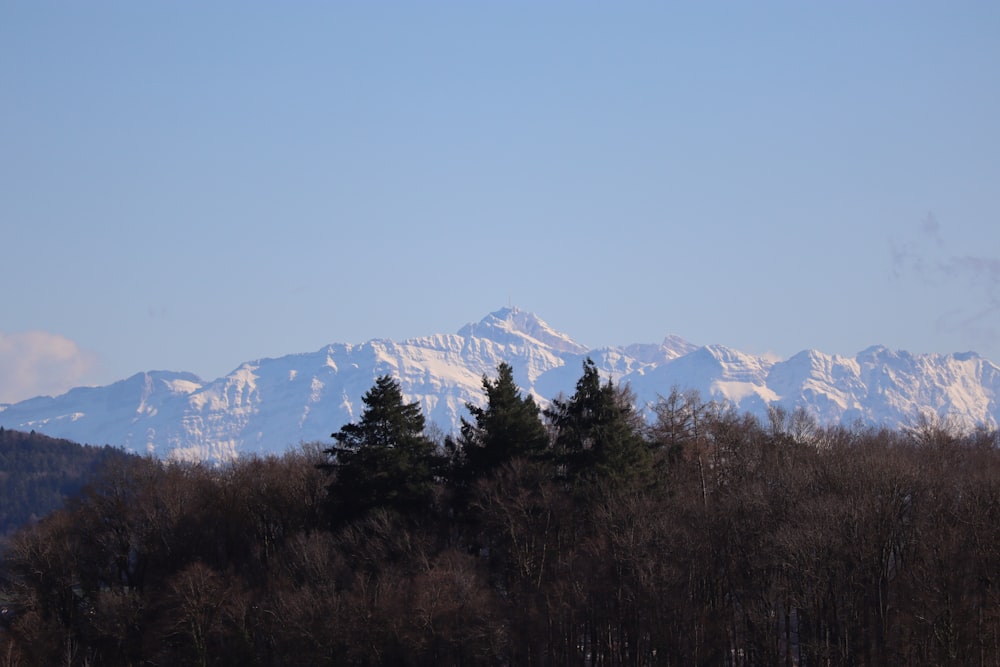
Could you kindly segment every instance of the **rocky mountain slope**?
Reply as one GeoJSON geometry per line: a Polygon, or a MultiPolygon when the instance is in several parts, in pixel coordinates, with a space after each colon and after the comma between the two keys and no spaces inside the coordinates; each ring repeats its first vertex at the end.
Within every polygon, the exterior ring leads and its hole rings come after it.
{"type": "Polygon", "coordinates": [[[910,423],[924,410],[968,424],[996,426],[1000,417],[1000,367],[973,353],[916,355],[875,346],[849,358],[808,350],[778,362],[716,345],[698,346],[671,335],[661,343],[589,350],[528,312],[506,307],[456,332],[397,341],[379,339],[357,344],[334,343],[315,352],[246,362],[225,377],[207,382],[187,372],[149,371],[103,387],[79,387],[57,397],[38,397],[1,408],[0,426],[93,444],[113,444],[138,452],[186,460],[226,460],[245,452],[279,452],[302,441],[330,442],[330,434],[359,414],[362,395],[380,374],[397,376],[408,400],[419,400],[430,421],[447,431],[456,428],[468,402],[480,403],[482,374],[493,375],[500,361],[511,363],[517,384],[543,401],[572,391],[588,355],[607,376],[630,385],[642,406],[675,388],[699,390],[703,397],[730,401],[740,410],[764,415],[769,404],[809,409],[822,423],[859,421],[894,426],[910,423]]]}

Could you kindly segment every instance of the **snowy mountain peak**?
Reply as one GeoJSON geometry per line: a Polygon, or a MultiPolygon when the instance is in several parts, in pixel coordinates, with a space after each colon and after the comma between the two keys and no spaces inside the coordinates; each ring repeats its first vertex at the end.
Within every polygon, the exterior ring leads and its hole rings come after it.
{"type": "Polygon", "coordinates": [[[512,343],[524,338],[559,353],[585,354],[589,349],[574,341],[567,335],[557,331],[533,313],[513,307],[505,307],[491,313],[477,323],[470,323],[458,330],[458,335],[468,338],[482,338],[501,343],[512,343]]]}
{"type": "Polygon", "coordinates": [[[660,346],[670,352],[674,357],[678,356],[682,356],[695,350],[700,347],[676,335],[667,335],[660,346]]]}

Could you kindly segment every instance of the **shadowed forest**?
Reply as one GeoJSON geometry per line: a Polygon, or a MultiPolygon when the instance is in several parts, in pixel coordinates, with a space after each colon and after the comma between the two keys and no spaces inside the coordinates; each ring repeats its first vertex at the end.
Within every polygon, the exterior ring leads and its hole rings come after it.
{"type": "Polygon", "coordinates": [[[0,580],[0,667],[39,665],[606,665],[1000,665],[1000,454],[996,430],[963,431],[927,419],[908,428],[820,427],[804,413],[773,410],[766,422],[677,389],[657,402],[652,423],[642,418],[627,389],[603,382],[589,359],[573,395],[557,397],[544,411],[516,387],[507,364],[483,380],[484,407],[470,406],[459,433],[446,437],[429,436],[419,404],[405,402],[394,379],[381,376],[364,397],[364,412],[325,443],[307,444],[280,457],[242,459],[222,467],[169,463],[149,458],[111,457],[91,485],[65,506],[17,532],[7,543],[0,580]]]}
{"type": "Polygon", "coordinates": [[[7,537],[19,528],[63,506],[65,498],[76,495],[90,478],[111,459],[130,456],[121,450],[107,446],[101,447],[83,446],[67,440],[52,438],[35,432],[25,433],[0,428],[0,550],[7,537]]]}

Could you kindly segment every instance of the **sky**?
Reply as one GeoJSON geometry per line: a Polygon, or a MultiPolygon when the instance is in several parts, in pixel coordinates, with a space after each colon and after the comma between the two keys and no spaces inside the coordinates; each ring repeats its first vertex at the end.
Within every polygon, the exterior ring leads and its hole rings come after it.
{"type": "Polygon", "coordinates": [[[1000,3],[993,2],[464,2],[57,2],[16,0],[0,4],[0,403],[112,382],[146,370],[184,370],[214,380],[249,360],[317,350],[328,343],[449,333],[511,303],[591,347],[658,342],[668,335],[786,358],[806,348],[850,356],[876,343],[917,353],[977,352],[1000,364],[1000,3]]]}

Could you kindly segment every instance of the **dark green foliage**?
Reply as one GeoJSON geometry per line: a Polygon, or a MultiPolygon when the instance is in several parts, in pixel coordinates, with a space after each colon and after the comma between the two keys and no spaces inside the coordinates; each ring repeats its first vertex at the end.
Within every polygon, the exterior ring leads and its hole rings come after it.
{"type": "Polygon", "coordinates": [[[405,404],[398,382],[389,376],[381,376],[363,398],[365,408],[359,422],[347,424],[332,436],[338,443],[325,451],[333,460],[326,467],[336,473],[329,490],[335,521],[350,520],[376,507],[386,507],[402,512],[414,512],[425,508],[430,504],[435,484],[435,478],[442,465],[434,444],[424,433],[425,420],[418,402],[405,404]]]}
{"type": "Polygon", "coordinates": [[[462,419],[459,442],[463,459],[460,476],[466,481],[490,476],[497,468],[515,458],[537,459],[545,455],[549,442],[548,435],[540,418],[540,409],[531,396],[523,397],[513,380],[513,372],[510,364],[502,363],[497,367],[497,379],[492,381],[484,375],[483,387],[486,398],[486,407],[482,408],[470,403],[467,408],[475,423],[462,419]]]}
{"type": "Polygon", "coordinates": [[[566,477],[573,482],[591,482],[598,481],[615,483],[646,477],[651,471],[650,451],[639,430],[641,422],[636,414],[628,393],[617,389],[610,380],[602,385],[595,363],[589,358],[583,363],[583,375],[577,383],[575,393],[568,400],[556,399],[545,413],[554,429],[557,456],[566,477]]]}
{"type": "Polygon", "coordinates": [[[129,456],[117,448],[80,445],[67,440],[53,438],[34,432],[27,433],[0,428],[0,541],[21,526],[63,506],[66,499],[78,493],[97,471],[110,460],[129,456]]]}

